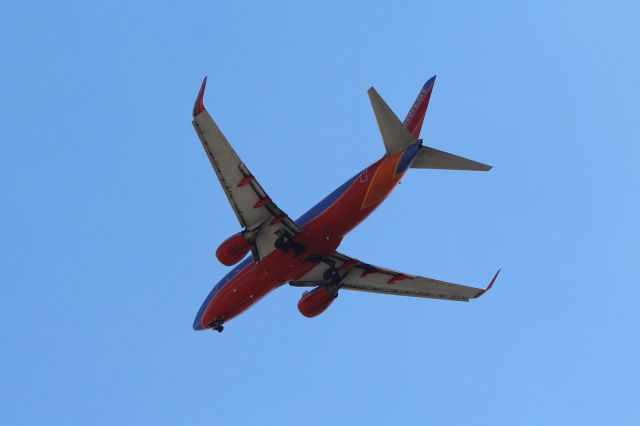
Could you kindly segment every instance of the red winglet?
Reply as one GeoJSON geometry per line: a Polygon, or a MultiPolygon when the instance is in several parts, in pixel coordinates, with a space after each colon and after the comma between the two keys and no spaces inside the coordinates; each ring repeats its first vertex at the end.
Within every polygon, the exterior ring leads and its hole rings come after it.
{"type": "Polygon", "coordinates": [[[267,197],[260,199],[259,201],[254,204],[254,208],[258,208],[263,206],[271,202],[271,199],[267,197]]]}
{"type": "Polygon", "coordinates": [[[477,298],[481,296],[489,290],[491,289],[497,278],[501,270],[502,269],[499,269],[489,284],[485,289],[479,291],[478,294],[473,298],[477,298]]]}
{"type": "Polygon", "coordinates": [[[252,175],[248,175],[241,179],[237,185],[237,187],[241,187],[245,185],[254,180],[254,176],[252,175]]]}
{"type": "Polygon", "coordinates": [[[203,81],[197,98],[194,107],[193,112],[193,116],[194,118],[206,109],[205,108],[203,101],[204,94],[207,80],[207,77],[205,76],[203,81]]]}
{"type": "Polygon", "coordinates": [[[411,277],[409,276],[404,274],[394,275],[391,279],[388,280],[387,284],[391,284],[408,279],[411,277]]]}

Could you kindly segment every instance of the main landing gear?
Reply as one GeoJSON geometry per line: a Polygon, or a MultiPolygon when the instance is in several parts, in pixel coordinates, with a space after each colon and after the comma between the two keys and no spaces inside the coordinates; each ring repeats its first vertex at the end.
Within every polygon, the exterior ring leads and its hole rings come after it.
{"type": "Polygon", "coordinates": [[[285,232],[275,240],[274,245],[276,248],[281,250],[285,253],[292,251],[296,257],[302,254],[307,250],[305,245],[301,243],[294,241],[292,236],[286,232],[285,232]]]}
{"type": "Polygon", "coordinates": [[[338,284],[339,284],[342,279],[342,277],[337,269],[329,268],[323,273],[323,277],[328,283],[337,285],[338,284]]]}
{"type": "Polygon", "coordinates": [[[219,333],[221,333],[223,331],[224,327],[223,328],[224,319],[218,319],[210,324],[212,331],[216,331],[219,333]]]}
{"type": "Polygon", "coordinates": [[[323,274],[323,279],[329,283],[329,284],[338,285],[342,279],[343,278],[340,274],[340,272],[339,268],[335,267],[335,264],[330,264],[328,269],[325,270],[323,274]]]}

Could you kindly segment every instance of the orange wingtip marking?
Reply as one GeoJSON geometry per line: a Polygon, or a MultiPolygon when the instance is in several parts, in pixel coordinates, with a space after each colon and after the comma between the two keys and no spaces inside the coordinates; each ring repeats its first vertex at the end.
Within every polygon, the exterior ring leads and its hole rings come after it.
{"type": "Polygon", "coordinates": [[[340,268],[342,270],[346,270],[351,268],[361,262],[355,259],[351,259],[342,264],[340,268]]]}
{"type": "Polygon", "coordinates": [[[254,204],[254,208],[258,208],[263,206],[271,202],[271,199],[267,197],[260,199],[259,201],[254,204]]]}
{"type": "Polygon", "coordinates": [[[362,278],[375,273],[378,272],[377,269],[373,268],[368,268],[364,270],[361,275],[362,278]]]}
{"type": "Polygon", "coordinates": [[[391,284],[405,280],[410,278],[411,277],[405,274],[401,274],[399,275],[394,276],[386,282],[388,283],[386,284],[391,284]]]}
{"type": "Polygon", "coordinates": [[[491,289],[495,282],[501,270],[502,269],[499,269],[489,284],[485,289],[479,291],[478,294],[473,298],[478,298],[491,289]]]}
{"type": "Polygon", "coordinates": [[[237,185],[237,187],[240,187],[245,185],[254,180],[254,176],[253,175],[249,175],[247,176],[246,176],[242,179],[240,181],[237,185]]]}

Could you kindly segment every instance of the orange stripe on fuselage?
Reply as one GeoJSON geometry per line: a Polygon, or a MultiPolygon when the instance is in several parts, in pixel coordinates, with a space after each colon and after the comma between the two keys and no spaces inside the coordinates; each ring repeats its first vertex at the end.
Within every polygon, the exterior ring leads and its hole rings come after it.
{"type": "Polygon", "coordinates": [[[363,210],[374,205],[384,200],[402,176],[402,174],[395,174],[400,160],[404,152],[402,151],[383,160],[379,166],[370,182],[361,205],[360,209],[363,210]]]}

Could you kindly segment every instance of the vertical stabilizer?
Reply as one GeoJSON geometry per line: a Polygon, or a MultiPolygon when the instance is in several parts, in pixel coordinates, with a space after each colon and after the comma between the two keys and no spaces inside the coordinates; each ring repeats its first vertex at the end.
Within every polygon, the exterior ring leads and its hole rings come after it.
{"type": "Polygon", "coordinates": [[[418,139],[420,137],[420,133],[426,113],[429,102],[433,89],[436,77],[434,76],[428,80],[422,88],[407,115],[403,123],[404,125],[414,138],[418,139]]]}

